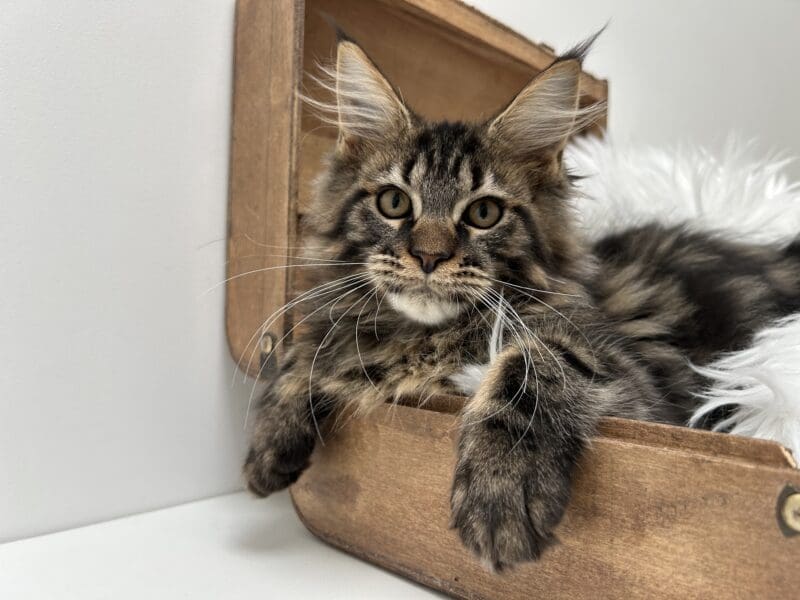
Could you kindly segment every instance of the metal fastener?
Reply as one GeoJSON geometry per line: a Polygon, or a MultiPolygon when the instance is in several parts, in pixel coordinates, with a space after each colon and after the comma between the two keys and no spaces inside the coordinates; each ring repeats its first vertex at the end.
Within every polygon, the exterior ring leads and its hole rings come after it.
{"type": "Polygon", "coordinates": [[[259,341],[260,358],[259,363],[260,363],[259,378],[267,380],[272,379],[277,372],[277,358],[275,353],[276,337],[271,332],[264,331],[259,341]]]}
{"type": "Polygon", "coordinates": [[[791,486],[787,485],[780,494],[778,500],[778,515],[779,525],[782,531],[785,536],[791,536],[800,534],[800,492],[791,486]]]}

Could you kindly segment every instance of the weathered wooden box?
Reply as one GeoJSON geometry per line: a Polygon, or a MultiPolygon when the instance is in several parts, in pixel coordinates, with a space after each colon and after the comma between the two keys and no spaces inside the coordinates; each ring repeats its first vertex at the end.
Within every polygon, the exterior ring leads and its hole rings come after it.
{"type": "MultiPolygon", "coordinates": [[[[319,537],[354,554],[458,597],[525,598],[536,595],[569,598],[634,597],[800,597],[800,534],[800,508],[790,494],[800,488],[800,474],[788,452],[777,444],[680,428],[616,420],[606,421],[580,466],[569,511],[557,532],[561,543],[542,560],[500,576],[489,574],[462,548],[454,532],[448,530],[448,503],[459,399],[444,399],[424,409],[387,405],[368,418],[348,424],[315,452],[312,466],[291,490],[300,519],[319,537]]],[[[267,333],[260,330],[263,320],[304,286],[303,269],[282,269],[288,249],[298,244],[298,221],[309,204],[310,182],[335,139],[335,131],[322,125],[299,104],[297,90],[317,91],[306,74],[314,71],[315,62],[332,58],[335,37],[323,14],[332,16],[365,47],[413,107],[429,117],[473,118],[493,113],[553,58],[552,50],[534,43],[454,0],[239,0],[237,10],[233,126],[231,157],[227,306],[227,332],[232,355],[251,375],[259,374],[258,343],[264,333],[281,339],[286,323],[276,321],[267,333]]],[[[586,104],[607,98],[607,84],[584,73],[581,90],[586,104]]]]}

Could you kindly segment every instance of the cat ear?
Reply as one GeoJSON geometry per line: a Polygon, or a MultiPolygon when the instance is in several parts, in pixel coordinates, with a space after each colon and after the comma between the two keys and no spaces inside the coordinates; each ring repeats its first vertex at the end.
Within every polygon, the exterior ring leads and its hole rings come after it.
{"type": "MultiPolygon", "coordinates": [[[[524,155],[551,153],[557,155],[566,144],[572,134],[592,124],[605,113],[606,106],[604,102],[583,108],[579,107],[579,88],[582,55],[585,51],[582,46],[556,62],[536,76],[489,125],[489,134],[507,147],[510,151],[524,155]]],[[[587,49],[593,39],[585,44],[587,49]]]]}
{"type": "Polygon", "coordinates": [[[409,126],[411,122],[411,115],[395,90],[362,49],[355,43],[347,39],[342,39],[337,46],[337,56],[334,81],[340,141],[349,144],[363,140],[380,140],[409,126]]]}

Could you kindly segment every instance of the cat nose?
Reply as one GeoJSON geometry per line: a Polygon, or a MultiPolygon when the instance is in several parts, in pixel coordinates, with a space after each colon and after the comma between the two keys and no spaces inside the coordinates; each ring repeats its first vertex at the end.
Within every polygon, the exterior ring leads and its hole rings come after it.
{"type": "Polygon", "coordinates": [[[438,264],[452,257],[453,256],[452,252],[442,252],[433,254],[420,251],[414,248],[410,249],[410,254],[415,257],[420,261],[421,267],[424,273],[429,274],[433,272],[438,264]]]}

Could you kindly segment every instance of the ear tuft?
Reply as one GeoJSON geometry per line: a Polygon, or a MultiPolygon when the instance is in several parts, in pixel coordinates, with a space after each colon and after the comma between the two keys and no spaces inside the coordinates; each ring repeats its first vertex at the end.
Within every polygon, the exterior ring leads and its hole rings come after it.
{"type": "Polygon", "coordinates": [[[335,67],[320,67],[323,77],[311,77],[316,83],[335,97],[335,105],[304,97],[305,102],[319,111],[321,120],[339,127],[340,141],[351,145],[355,142],[381,140],[400,131],[411,123],[411,116],[398,94],[376,66],[358,45],[342,33],[339,38],[335,67]]]}
{"type": "Polygon", "coordinates": [[[588,54],[596,41],[605,31],[610,23],[607,22],[603,27],[596,32],[574,46],[561,55],[560,55],[558,60],[567,60],[574,59],[582,64],[588,54]]]}
{"type": "Polygon", "coordinates": [[[511,151],[525,155],[549,151],[557,155],[573,133],[581,130],[595,122],[605,113],[606,105],[602,102],[583,108],[579,108],[581,63],[596,39],[603,31],[605,27],[588,39],[574,47],[538,75],[520,92],[503,112],[489,124],[489,134],[508,146],[511,151]]]}

